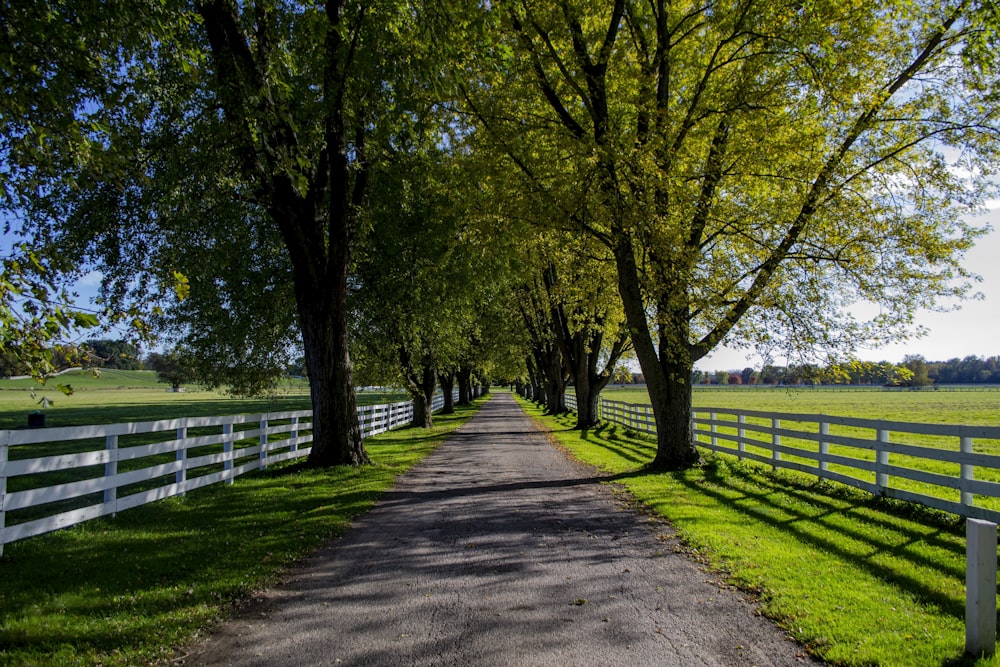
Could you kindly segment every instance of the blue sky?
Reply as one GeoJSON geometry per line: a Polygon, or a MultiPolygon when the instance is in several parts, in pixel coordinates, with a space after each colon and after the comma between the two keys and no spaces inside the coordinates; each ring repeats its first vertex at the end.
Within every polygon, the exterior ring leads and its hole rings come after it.
{"type": "MultiPolygon", "coordinates": [[[[992,225],[993,231],[979,240],[975,248],[965,256],[963,266],[983,278],[976,290],[984,295],[984,300],[969,300],[962,302],[960,310],[942,313],[923,311],[916,318],[917,323],[929,330],[926,336],[876,349],[860,350],[858,355],[862,360],[899,362],[908,354],[920,354],[930,361],[941,361],[973,355],[984,357],[1000,355],[1000,260],[1000,201],[990,202],[988,213],[973,220],[977,223],[984,222],[992,225]]],[[[747,350],[720,348],[696,364],[696,368],[706,371],[741,369],[748,366],[759,367],[761,359],[747,350]]],[[[773,363],[782,364],[784,360],[775,359],[773,363]]]]}

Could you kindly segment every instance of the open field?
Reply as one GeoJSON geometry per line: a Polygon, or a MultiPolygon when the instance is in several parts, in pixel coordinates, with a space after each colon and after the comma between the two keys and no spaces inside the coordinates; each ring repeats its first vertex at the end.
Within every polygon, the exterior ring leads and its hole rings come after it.
{"type": "MultiPolygon", "coordinates": [[[[808,415],[831,415],[875,420],[933,424],[1000,426],[1000,392],[894,391],[832,391],[786,388],[747,390],[749,389],[724,389],[694,391],[693,402],[699,417],[707,418],[709,409],[719,409],[718,419],[733,426],[718,425],[718,433],[733,436],[739,431],[735,416],[726,414],[722,410],[747,410],[808,415]]],[[[886,458],[885,463],[917,471],[957,478],[961,476],[961,465],[895,453],[886,458]]],[[[958,503],[961,497],[960,490],[897,476],[889,476],[889,487],[958,503]]],[[[961,441],[955,437],[889,432],[889,442],[956,452],[960,451],[961,441]]],[[[829,434],[871,443],[879,436],[878,429],[832,425],[829,434]]],[[[873,463],[877,457],[875,450],[832,443],[829,454],[873,463]]],[[[829,466],[830,471],[871,484],[876,483],[876,473],[834,463],[829,466]]],[[[634,403],[649,403],[645,391],[619,390],[601,393],[603,398],[634,403]]],[[[781,428],[817,434],[820,424],[810,420],[797,421],[786,416],[781,419],[781,428]]],[[[783,436],[780,444],[814,454],[820,449],[816,440],[783,436]]],[[[972,451],[983,454],[1000,455],[1000,440],[975,439],[972,451]]],[[[1000,482],[1000,468],[975,465],[974,474],[975,479],[1000,482]]],[[[1000,511],[1000,498],[976,494],[974,505],[1000,511]]],[[[817,467],[814,459],[783,453],[783,460],[810,468],[817,467]]],[[[747,452],[766,458],[773,456],[769,448],[746,445],[747,452]]],[[[770,428],[772,420],[748,416],[747,423],[770,428]]],[[[769,442],[768,435],[747,431],[748,435],[769,442]]],[[[802,480],[813,480],[811,476],[803,476],[802,480]]]]}
{"type": "MultiPolygon", "coordinates": [[[[29,413],[39,409],[46,414],[46,426],[67,426],[153,420],[186,417],[268,412],[310,409],[310,402],[307,383],[301,380],[289,380],[271,396],[252,399],[231,396],[222,391],[206,390],[193,385],[178,393],[171,392],[166,384],[158,383],[152,371],[105,371],[98,378],[87,372],[79,372],[53,378],[44,386],[32,380],[14,380],[0,379],[0,429],[24,428],[29,413]],[[57,389],[57,384],[70,384],[75,391],[67,397],[57,389]],[[43,396],[53,402],[45,410],[38,404],[43,396]]],[[[408,399],[404,392],[362,392],[357,395],[359,404],[384,403],[408,399]]]]}
{"type": "MultiPolygon", "coordinates": [[[[911,422],[983,425],[1000,425],[1000,392],[986,391],[955,392],[926,390],[918,391],[830,391],[790,388],[751,390],[735,388],[731,389],[704,390],[694,389],[693,406],[832,415],[911,422]]],[[[602,395],[605,399],[634,403],[649,403],[648,396],[644,390],[605,390],[602,395]]]]}
{"type": "MultiPolygon", "coordinates": [[[[160,664],[171,660],[174,647],[188,642],[195,634],[232,611],[236,603],[280,577],[283,570],[330,537],[343,531],[351,518],[367,510],[397,476],[426,456],[450,433],[474,413],[474,408],[458,408],[455,416],[436,416],[434,429],[402,429],[365,439],[374,466],[313,471],[294,466],[277,466],[238,478],[233,486],[219,484],[123,512],[113,519],[99,519],[72,528],[6,545],[0,561],[0,665],[119,665],[160,664]]],[[[200,409],[197,402],[183,403],[187,410],[214,414],[221,403],[212,398],[200,409]]]]}
{"type": "Polygon", "coordinates": [[[875,498],[850,488],[769,471],[761,466],[736,462],[732,457],[707,454],[705,465],[677,473],[654,473],[643,468],[652,458],[656,444],[619,426],[607,425],[588,431],[573,431],[575,416],[543,417],[538,406],[522,402],[533,417],[552,431],[558,442],[581,460],[606,471],[640,503],[672,523],[695,558],[703,559],[717,571],[723,585],[736,585],[759,600],[765,613],[814,654],[832,664],[853,666],[1000,665],[997,658],[975,661],[964,657],[964,532],[961,524],[938,513],[875,498]]]}

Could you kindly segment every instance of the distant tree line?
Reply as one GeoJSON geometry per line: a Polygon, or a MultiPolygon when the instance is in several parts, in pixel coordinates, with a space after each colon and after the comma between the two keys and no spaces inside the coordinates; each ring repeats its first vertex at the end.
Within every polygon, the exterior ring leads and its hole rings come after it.
{"type": "Polygon", "coordinates": [[[824,366],[809,364],[784,366],[766,365],[759,369],[748,367],[741,371],[721,370],[710,372],[695,370],[692,375],[692,384],[739,385],[813,385],[818,384],[857,385],[924,386],[935,384],[1000,384],[1000,356],[982,357],[973,355],[941,361],[928,361],[921,355],[907,355],[900,364],[884,361],[873,362],[857,360],[824,366]]]}
{"type": "Polygon", "coordinates": [[[1000,356],[993,356],[985,358],[970,355],[961,359],[955,358],[942,362],[927,362],[927,373],[931,380],[938,384],[1000,384],[1000,356]]]}

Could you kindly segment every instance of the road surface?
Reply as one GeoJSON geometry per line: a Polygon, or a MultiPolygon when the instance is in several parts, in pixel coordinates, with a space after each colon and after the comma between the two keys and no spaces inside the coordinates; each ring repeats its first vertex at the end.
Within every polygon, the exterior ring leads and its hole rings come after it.
{"type": "Polygon", "coordinates": [[[633,512],[615,498],[614,488],[593,472],[554,448],[508,394],[495,394],[476,415],[419,466],[408,472],[371,512],[359,518],[345,534],[318,551],[277,588],[265,592],[205,640],[186,649],[180,664],[288,666],[319,665],[649,665],[670,666],[801,665],[813,662],[743,596],[719,585],[714,576],[682,554],[668,527],[633,512]]]}

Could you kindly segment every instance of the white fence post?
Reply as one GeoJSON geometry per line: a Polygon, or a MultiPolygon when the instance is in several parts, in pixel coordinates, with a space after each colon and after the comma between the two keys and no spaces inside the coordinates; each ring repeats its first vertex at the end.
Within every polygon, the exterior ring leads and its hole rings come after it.
{"type": "MultiPolygon", "coordinates": [[[[969,484],[974,478],[974,466],[971,464],[961,463],[961,479],[960,483],[961,493],[961,504],[970,508],[974,505],[974,495],[969,484]]],[[[973,439],[970,437],[961,437],[960,442],[960,449],[963,454],[973,454],[973,439]]]]}
{"type": "Polygon", "coordinates": [[[712,434],[710,439],[712,447],[717,447],[717,427],[716,420],[717,416],[715,412],[711,412],[710,415],[711,425],[710,429],[712,434]]]}
{"type": "MultiPolygon", "coordinates": [[[[117,476],[118,454],[118,435],[108,435],[105,439],[105,447],[108,452],[109,458],[105,465],[104,475],[107,479],[112,480],[117,476]]],[[[104,504],[116,503],[117,498],[117,484],[104,490],[104,504]]],[[[111,515],[116,516],[117,507],[111,515]]]]}
{"type": "MultiPolygon", "coordinates": [[[[223,424],[223,445],[224,461],[223,465],[224,471],[232,471],[234,467],[233,455],[234,449],[234,426],[232,422],[223,424]]],[[[226,483],[230,485],[234,484],[234,477],[230,474],[227,476],[226,483]]]]}
{"type": "Polygon", "coordinates": [[[260,469],[264,471],[267,467],[268,425],[268,420],[266,415],[262,415],[259,425],[260,432],[259,437],[259,446],[260,450],[259,455],[260,469]]]}
{"type": "Polygon", "coordinates": [[[966,604],[966,652],[975,656],[994,654],[996,641],[997,549],[997,524],[975,519],[967,519],[966,604]]]}
{"type": "Polygon", "coordinates": [[[829,442],[822,438],[822,436],[829,436],[829,423],[825,422],[821,422],[819,426],[819,433],[821,437],[819,444],[819,453],[820,457],[819,464],[819,470],[824,472],[828,471],[829,463],[827,459],[829,454],[829,442]]]}
{"type": "Polygon", "coordinates": [[[781,457],[781,453],[778,448],[781,444],[781,437],[778,431],[781,427],[781,419],[772,418],[772,472],[776,472],[780,465],[781,457]]]}
{"type": "Polygon", "coordinates": [[[889,462],[889,453],[888,449],[889,437],[889,431],[879,429],[876,445],[876,486],[879,495],[885,495],[885,491],[889,485],[889,476],[886,471],[886,467],[889,462]]]}
{"type": "Polygon", "coordinates": [[[737,454],[738,460],[742,460],[745,452],[745,429],[746,417],[742,414],[738,414],[737,420],[739,425],[738,430],[737,454]]]}
{"type": "Polygon", "coordinates": [[[175,483],[181,486],[180,496],[186,494],[184,487],[186,480],[186,464],[187,454],[185,441],[187,436],[187,427],[181,427],[176,430],[176,437],[179,442],[178,448],[176,451],[176,460],[181,462],[180,468],[175,474],[175,483]]]}
{"type": "Polygon", "coordinates": [[[291,427],[291,431],[289,432],[290,446],[290,451],[294,453],[298,449],[296,440],[298,436],[298,417],[292,417],[290,420],[291,427]]]}
{"type": "Polygon", "coordinates": [[[5,500],[7,480],[6,469],[8,458],[8,444],[7,440],[9,436],[7,432],[0,432],[0,556],[2,556],[5,542],[4,538],[5,520],[5,500]]]}

